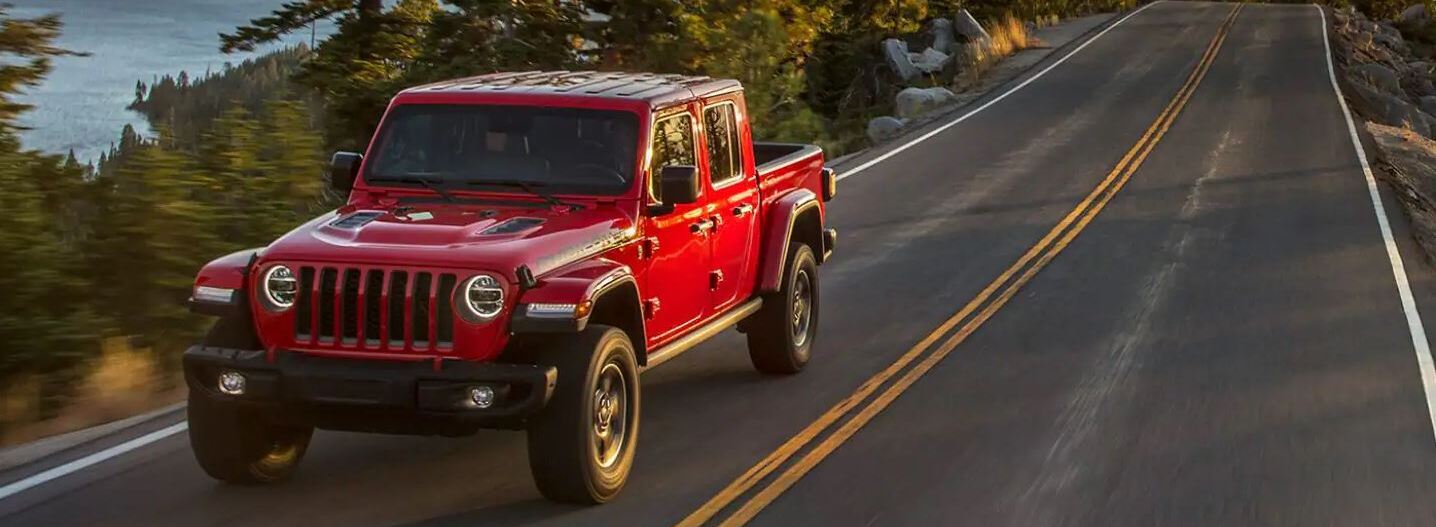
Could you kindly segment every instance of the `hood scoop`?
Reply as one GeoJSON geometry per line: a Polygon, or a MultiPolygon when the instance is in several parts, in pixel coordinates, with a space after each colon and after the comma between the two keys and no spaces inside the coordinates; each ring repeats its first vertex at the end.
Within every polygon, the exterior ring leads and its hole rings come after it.
{"type": "Polygon", "coordinates": [[[380,212],[358,212],[333,221],[329,225],[333,227],[347,229],[357,229],[373,221],[385,213],[380,212]]]}
{"type": "Polygon", "coordinates": [[[545,220],[538,218],[519,217],[506,220],[490,227],[480,232],[479,235],[498,235],[513,234],[534,228],[542,224],[545,220]]]}

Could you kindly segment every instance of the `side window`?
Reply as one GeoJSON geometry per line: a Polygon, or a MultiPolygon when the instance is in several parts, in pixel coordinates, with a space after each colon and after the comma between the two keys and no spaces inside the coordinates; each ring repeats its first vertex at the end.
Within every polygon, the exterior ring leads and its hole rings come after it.
{"type": "Polygon", "coordinates": [[[649,165],[649,193],[655,199],[659,199],[659,176],[663,167],[678,165],[689,165],[696,166],[696,149],[693,132],[693,120],[690,114],[682,113],[658,120],[654,126],[649,165]]]}
{"type": "Polygon", "coordinates": [[[739,150],[738,128],[736,122],[735,105],[731,103],[721,103],[705,108],[704,113],[705,130],[710,169],[710,180],[713,185],[720,185],[740,176],[742,168],[739,150]]]}

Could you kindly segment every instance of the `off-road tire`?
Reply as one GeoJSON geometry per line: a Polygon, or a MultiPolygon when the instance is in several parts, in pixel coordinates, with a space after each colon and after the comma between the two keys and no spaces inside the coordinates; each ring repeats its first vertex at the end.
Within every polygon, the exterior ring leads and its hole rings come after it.
{"type": "MultiPolygon", "coordinates": [[[[250,485],[279,483],[289,478],[307,450],[314,430],[310,427],[280,425],[269,422],[253,410],[213,400],[212,395],[191,387],[187,409],[189,439],[195,458],[207,474],[216,479],[230,483],[250,485]]],[[[258,343],[246,320],[228,317],[218,320],[204,340],[205,345],[254,350],[258,343]]]]}
{"type": "Polygon", "coordinates": [[[631,470],[639,431],[640,395],[636,355],[629,337],[617,328],[593,324],[580,333],[551,340],[531,350],[533,362],[557,368],[557,385],[549,403],[529,424],[527,430],[528,456],[533,477],[541,493],[550,500],[567,503],[598,504],[611,500],[621,491],[631,470]],[[603,401],[608,401],[608,420],[603,420],[603,401]],[[616,442],[616,446],[601,442],[604,436],[616,442]],[[621,376],[622,386],[616,386],[615,375],[621,376]],[[622,393],[623,400],[618,400],[614,393],[622,393]]]}
{"type": "Polygon", "coordinates": [[[762,373],[780,375],[794,374],[802,370],[809,360],[816,337],[819,318],[819,290],[816,270],[817,264],[812,248],[805,244],[795,243],[789,249],[782,284],[779,291],[765,295],[762,308],[747,322],[746,333],[750,358],[755,368],[762,373]],[[802,302],[797,301],[798,294],[807,294],[802,302]],[[800,317],[806,317],[801,324],[800,317]],[[800,313],[804,308],[807,314],[800,313]]]}

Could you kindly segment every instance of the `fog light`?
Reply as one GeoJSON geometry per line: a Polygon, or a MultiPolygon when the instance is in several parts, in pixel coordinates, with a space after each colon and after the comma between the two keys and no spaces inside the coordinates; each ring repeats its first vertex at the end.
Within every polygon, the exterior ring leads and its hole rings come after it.
{"type": "Polygon", "coordinates": [[[242,374],[232,371],[222,372],[218,377],[218,388],[220,392],[229,395],[240,395],[244,394],[246,385],[246,379],[242,374]]]}
{"type": "Polygon", "coordinates": [[[472,408],[476,408],[485,409],[491,407],[495,399],[495,393],[492,387],[483,385],[469,387],[467,391],[467,398],[465,401],[465,405],[472,408]]]}

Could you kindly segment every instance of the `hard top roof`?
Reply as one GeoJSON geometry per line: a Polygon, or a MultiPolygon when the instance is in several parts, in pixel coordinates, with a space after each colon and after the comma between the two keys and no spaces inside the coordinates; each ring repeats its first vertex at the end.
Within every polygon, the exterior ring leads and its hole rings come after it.
{"type": "Polygon", "coordinates": [[[403,93],[461,93],[465,92],[568,95],[619,98],[646,101],[656,105],[706,96],[738,88],[740,84],[735,80],[671,74],[581,71],[531,71],[488,74],[438,82],[406,89],[403,93]]]}

